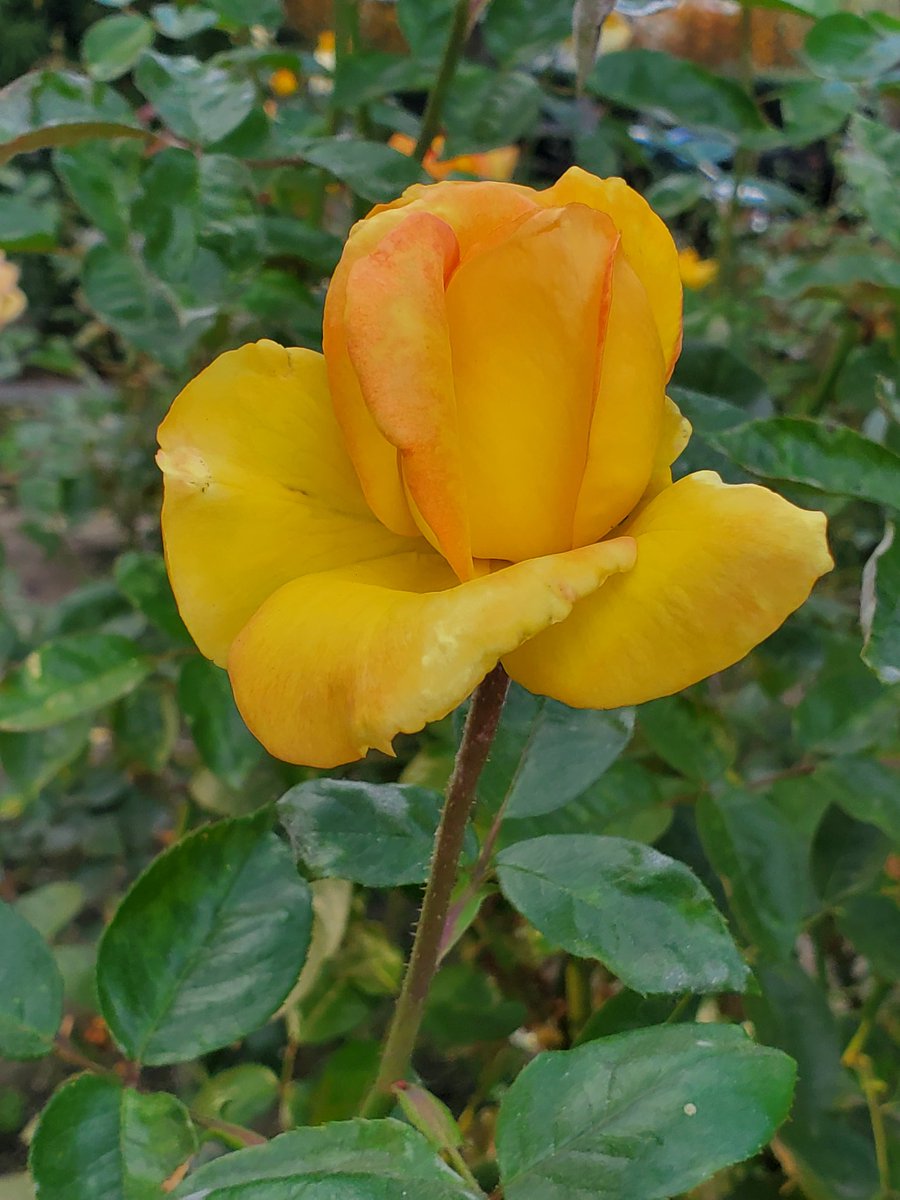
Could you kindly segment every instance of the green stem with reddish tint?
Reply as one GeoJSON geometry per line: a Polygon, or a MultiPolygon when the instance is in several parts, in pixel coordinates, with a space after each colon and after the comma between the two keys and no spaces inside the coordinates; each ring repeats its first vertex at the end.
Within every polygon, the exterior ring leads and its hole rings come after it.
{"type": "Polygon", "coordinates": [[[377,1078],[361,1109],[362,1116],[375,1117],[384,1115],[393,1106],[392,1085],[405,1079],[423,1016],[429,988],[437,966],[443,933],[469,818],[475,799],[477,782],[486,761],[499,721],[509,682],[504,669],[498,665],[482,682],[474,693],[447,790],[445,803],[437,833],[431,867],[407,970],[384,1044],[377,1078]]]}

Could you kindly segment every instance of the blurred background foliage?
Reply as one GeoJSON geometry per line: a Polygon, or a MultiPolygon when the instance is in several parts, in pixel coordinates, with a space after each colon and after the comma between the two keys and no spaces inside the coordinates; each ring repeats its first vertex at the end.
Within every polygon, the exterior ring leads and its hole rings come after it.
{"type": "MultiPolygon", "coordinates": [[[[518,797],[493,833],[502,849],[547,833],[607,833],[650,843],[690,866],[714,893],[759,983],[752,994],[642,1000],[596,962],[562,954],[551,930],[527,926],[472,854],[457,947],[433,988],[419,1068],[459,1117],[469,1161],[490,1186],[495,1103],[533,1052],[687,1015],[743,1022],[801,1064],[795,1112],[772,1146],[700,1189],[701,1196],[764,1200],[789,1188],[811,1200],[872,1200],[900,1192],[900,887],[897,686],[900,676],[900,547],[893,525],[900,496],[900,15],[890,2],[682,0],[675,8],[624,0],[605,24],[595,62],[587,2],[575,40],[571,0],[475,0],[467,44],[422,169],[411,156],[453,16],[450,0],[204,0],[155,4],[122,0],[1,0],[0,7],[0,378],[0,824],[3,895],[49,940],[66,985],[65,1051],[109,1065],[117,1061],[92,988],[97,938],[126,888],[160,849],[211,818],[248,813],[317,774],[271,760],[241,724],[224,675],[193,650],[168,589],[159,546],[154,429],[178,387],[219,352],[260,336],[318,348],[324,289],[352,221],[419,179],[473,174],[545,185],[574,163],[600,175],[623,174],[668,222],[682,250],[686,343],[671,389],[696,431],[677,469],[716,468],[729,480],[767,480],[797,502],[827,511],[837,566],[804,609],[746,661],[681,696],[597,719],[588,736],[604,748],[591,771],[572,774],[586,732],[572,713],[514,692],[475,820],[482,841],[508,789],[518,797]],[[540,728],[560,753],[542,758],[540,728]]],[[[378,1035],[398,983],[418,889],[387,865],[378,880],[343,835],[354,820],[325,794],[299,849],[316,898],[315,952],[283,1016],[235,1045],[158,1074],[194,1110],[266,1132],[352,1115],[374,1072],[378,1035]]],[[[72,1066],[47,1059],[3,1068],[0,1087],[0,1200],[28,1196],[23,1164],[35,1114],[72,1066]]],[[[377,756],[336,774],[357,784],[356,811],[364,814],[367,784],[394,780],[441,788],[450,767],[460,722],[453,718],[399,743],[396,761],[377,756]]]]}

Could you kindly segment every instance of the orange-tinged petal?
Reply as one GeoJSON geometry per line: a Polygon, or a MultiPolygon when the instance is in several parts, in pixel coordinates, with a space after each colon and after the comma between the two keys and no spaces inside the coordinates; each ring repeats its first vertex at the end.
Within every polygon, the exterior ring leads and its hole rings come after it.
{"type": "Polygon", "coordinates": [[[617,251],[614,257],[609,313],[602,345],[597,397],[591,427],[587,462],[575,513],[573,545],[581,545],[599,539],[628,515],[643,494],[651,475],[662,426],[665,400],[665,364],[652,310],[642,283],[623,254],[617,251]]]}
{"type": "Polygon", "coordinates": [[[518,223],[508,236],[489,241],[463,261],[449,283],[446,301],[452,348],[463,477],[468,498],[473,554],[478,557],[518,561],[571,548],[575,505],[586,459],[600,340],[606,313],[606,281],[617,234],[608,218],[581,204],[562,209],[540,210],[518,223]]]}
{"type": "Polygon", "coordinates": [[[612,579],[600,592],[580,602],[565,622],[543,633],[503,660],[511,676],[528,688],[577,707],[607,708],[637,703],[674,693],[740,660],[806,600],[816,579],[831,569],[823,513],[801,510],[767,489],[754,485],[727,486],[711,471],[687,476],[661,493],[619,531],[637,540],[637,560],[631,573],[612,579]]]}
{"type": "Polygon", "coordinates": [[[165,480],[162,526],[170,579],[183,618],[202,652],[223,666],[233,638],[260,605],[283,584],[307,572],[325,570],[426,544],[389,533],[368,510],[330,406],[323,357],[305,349],[287,350],[269,341],[225,353],[182,390],[159,429],[159,461],[165,480]]]}
{"type": "Polygon", "coordinates": [[[500,228],[510,225],[541,208],[541,194],[528,186],[488,181],[448,181],[432,184],[415,184],[406,189],[398,199],[387,205],[376,206],[365,223],[387,212],[423,210],[439,217],[452,227],[459,243],[461,257],[465,257],[476,244],[491,236],[500,228]]]}
{"type": "Polygon", "coordinates": [[[450,340],[445,303],[445,285],[458,260],[458,245],[448,224],[425,212],[411,212],[371,253],[357,261],[348,277],[345,305],[347,349],[367,408],[381,434],[399,451],[402,475],[411,497],[413,515],[462,579],[473,575],[464,487],[462,480],[450,340]]]}
{"type": "Polygon", "coordinates": [[[646,291],[656,320],[666,366],[666,377],[670,375],[681,347],[682,291],[677,249],[666,226],[644,199],[620,178],[601,179],[573,166],[551,188],[536,194],[544,205],[553,206],[581,202],[609,215],[621,234],[624,252],[646,291]]]}
{"type": "Polygon", "coordinates": [[[500,657],[550,625],[566,618],[578,600],[593,593],[613,573],[631,568],[635,544],[626,537],[565,553],[517,564],[459,585],[438,555],[405,555],[358,567],[309,576],[286,585],[264,604],[234,642],[228,664],[237,704],[248,726],[275,756],[294,762],[325,768],[360,758],[372,746],[391,753],[391,739],[399,732],[414,732],[448,713],[466,697],[500,657]]]}
{"type": "Polygon", "coordinates": [[[386,209],[354,226],[331,280],[326,296],[323,321],[323,345],[333,406],[364,494],[372,510],[387,527],[400,534],[415,535],[418,529],[407,502],[395,448],[382,434],[367,407],[348,351],[345,312],[348,280],[355,265],[374,250],[385,237],[405,219],[405,213],[399,209],[386,209]]]}

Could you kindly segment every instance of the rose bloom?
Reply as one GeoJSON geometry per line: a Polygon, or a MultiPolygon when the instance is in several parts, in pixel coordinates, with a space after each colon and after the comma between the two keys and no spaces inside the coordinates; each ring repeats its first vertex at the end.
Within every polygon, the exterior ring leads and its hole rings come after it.
{"type": "Polygon", "coordinates": [[[353,227],[324,306],[324,355],[263,342],[223,354],[183,390],[159,430],[165,551],[178,606],[201,651],[229,671],[238,707],[251,730],[276,757],[323,768],[350,761],[452,711],[498,661],[524,687],[577,707],[614,708],[673,693],[740,660],[805,601],[816,578],[831,568],[822,513],[801,510],[760,485],[729,486],[706,470],[672,482],[671,466],[689,439],[689,426],[664,393],[682,338],[678,255],[670,234],[642,198],[618,179],[601,180],[574,168],[546,191],[504,183],[457,181],[415,186],[353,227]]]}
{"type": "Polygon", "coordinates": [[[679,251],[678,258],[680,276],[682,284],[690,290],[702,290],[717,278],[719,268],[716,259],[702,259],[694,247],[687,247],[679,251]]]}

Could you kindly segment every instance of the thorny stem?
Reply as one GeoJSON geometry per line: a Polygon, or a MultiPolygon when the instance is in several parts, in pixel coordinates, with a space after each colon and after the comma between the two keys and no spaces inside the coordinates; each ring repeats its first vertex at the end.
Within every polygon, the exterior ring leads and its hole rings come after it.
{"type": "Polygon", "coordinates": [[[469,816],[474,802],[477,782],[486,761],[498,724],[509,684],[505,671],[498,665],[481,683],[474,693],[450,780],[436,839],[430,872],[407,970],[384,1045],[377,1078],[361,1109],[361,1116],[372,1117],[384,1115],[392,1107],[391,1085],[405,1077],[422,1019],[427,995],[438,961],[441,942],[469,816]]]}
{"type": "Polygon", "coordinates": [[[412,157],[421,164],[439,130],[443,107],[470,29],[470,0],[457,0],[450,33],[436,80],[428,98],[423,116],[421,130],[412,157]]]}

